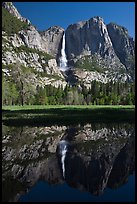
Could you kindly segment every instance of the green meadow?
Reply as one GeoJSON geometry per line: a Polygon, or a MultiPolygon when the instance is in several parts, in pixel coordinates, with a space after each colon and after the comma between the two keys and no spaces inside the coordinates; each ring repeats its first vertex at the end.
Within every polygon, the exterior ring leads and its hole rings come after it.
{"type": "Polygon", "coordinates": [[[2,109],[2,120],[3,124],[10,125],[20,126],[25,125],[35,126],[37,125],[41,126],[46,125],[52,125],[57,124],[64,125],[62,124],[71,125],[80,124],[84,123],[93,122],[130,122],[134,122],[135,118],[135,106],[133,105],[123,105],[125,106],[117,105],[107,105],[109,106],[103,105],[50,105],[30,105],[32,106],[26,105],[28,106],[3,106],[2,109]]]}

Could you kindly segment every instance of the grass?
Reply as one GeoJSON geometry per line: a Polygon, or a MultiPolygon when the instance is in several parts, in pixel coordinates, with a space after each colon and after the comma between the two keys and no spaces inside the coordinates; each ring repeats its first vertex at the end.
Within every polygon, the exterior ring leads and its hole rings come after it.
{"type": "Polygon", "coordinates": [[[34,126],[38,125],[40,126],[52,124],[65,125],[69,125],[84,124],[88,122],[134,122],[135,118],[135,106],[114,106],[88,105],[42,105],[44,106],[38,105],[29,106],[6,106],[2,107],[2,120],[5,125],[29,125],[34,126]]]}

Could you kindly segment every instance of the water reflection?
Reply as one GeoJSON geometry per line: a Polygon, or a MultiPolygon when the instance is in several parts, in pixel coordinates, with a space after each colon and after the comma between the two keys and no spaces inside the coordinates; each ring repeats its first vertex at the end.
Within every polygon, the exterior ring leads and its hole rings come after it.
{"type": "Polygon", "coordinates": [[[65,181],[68,185],[83,191],[87,191],[95,195],[101,195],[108,186],[110,189],[116,188],[128,182],[128,176],[134,172],[135,157],[134,146],[134,140],[135,132],[133,124],[87,124],[83,126],[79,125],[75,127],[60,126],[40,127],[13,127],[3,126],[2,131],[2,191],[3,201],[18,201],[20,197],[32,188],[37,181],[43,180],[51,184],[63,184],[65,181]]]}
{"type": "Polygon", "coordinates": [[[65,180],[66,174],[66,157],[70,157],[68,155],[68,153],[70,150],[71,145],[70,144],[67,140],[62,140],[58,143],[56,153],[57,151],[57,158],[59,163],[59,167],[60,166],[62,170],[63,177],[65,180]]]}

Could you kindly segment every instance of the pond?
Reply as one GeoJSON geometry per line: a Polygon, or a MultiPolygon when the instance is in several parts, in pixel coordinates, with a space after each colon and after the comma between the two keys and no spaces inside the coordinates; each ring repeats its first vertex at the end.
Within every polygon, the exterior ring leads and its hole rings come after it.
{"type": "Polygon", "coordinates": [[[82,202],[135,202],[135,124],[131,123],[88,123],[81,125],[79,124],[75,126],[71,125],[35,126],[36,127],[24,126],[18,126],[20,127],[2,125],[2,201],[13,202],[63,202],[67,201],[82,202]]]}

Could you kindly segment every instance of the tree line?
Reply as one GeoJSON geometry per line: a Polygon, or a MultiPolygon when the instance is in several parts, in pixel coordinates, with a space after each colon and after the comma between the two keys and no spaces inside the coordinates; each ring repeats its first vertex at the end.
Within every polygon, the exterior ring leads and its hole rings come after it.
{"type": "Polygon", "coordinates": [[[26,79],[30,73],[26,72],[26,76],[22,78],[18,71],[16,79],[16,84],[13,80],[13,78],[9,81],[7,81],[6,77],[2,77],[2,105],[37,105],[35,104],[44,105],[91,105],[89,104],[98,105],[135,105],[135,83],[131,83],[111,82],[104,84],[100,82],[94,81],[91,82],[91,88],[87,89],[83,84],[75,85],[77,86],[66,85],[65,89],[61,86],[56,88],[51,85],[47,85],[43,87],[30,83],[26,79]]]}

